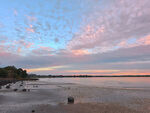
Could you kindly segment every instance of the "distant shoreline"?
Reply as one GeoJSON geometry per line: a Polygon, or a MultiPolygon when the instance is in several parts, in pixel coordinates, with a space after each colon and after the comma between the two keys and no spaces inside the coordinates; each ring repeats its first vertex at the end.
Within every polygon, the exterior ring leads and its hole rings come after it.
{"type": "Polygon", "coordinates": [[[7,80],[14,81],[12,80],[21,81],[31,81],[38,80],[38,78],[22,78],[18,79],[14,78],[0,78],[0,82],[2,80],[7,80]]]}
{"type": "Polygon", "coordinates": [[[99,76],[85,75],[67,75],[69,76],[65,75],[57,75],[53,76],[55,75],[48,76],[44,76],[40,75],[42,76],[36,76],[39,78],[86,78],[99,77],[150,77],[150,75],[123,75],[115,76],[117,75],[113,76],[99,76]]]}

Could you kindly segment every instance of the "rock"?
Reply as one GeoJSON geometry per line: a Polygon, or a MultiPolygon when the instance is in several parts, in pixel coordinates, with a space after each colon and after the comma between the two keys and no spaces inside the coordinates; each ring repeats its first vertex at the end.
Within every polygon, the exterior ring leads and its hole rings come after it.
{"type": "Polygon", "coordinates": [[[22,89],[23,92],[26,92],[28,90],[26,89],[22,89]]]}
{"type": "Polygon", "coordinates": [[[9,89],[10,87],[10,85],[7,85],[6,88],[9,89]]]}
{"type": "Polygon", "coordinates": [[[73,104],[74,102],[74,98],[72,97],[68,97],[68,104],[73,104]]]}
{"type": "Polygon", "coordinates": [[[32,113],[35,113],[35,110],[32,110],[32,113]]]}
{"type": "Polygon", "coordinates": [[[19,89],[14,89],[14,91],[17,91],[19,89]]]}

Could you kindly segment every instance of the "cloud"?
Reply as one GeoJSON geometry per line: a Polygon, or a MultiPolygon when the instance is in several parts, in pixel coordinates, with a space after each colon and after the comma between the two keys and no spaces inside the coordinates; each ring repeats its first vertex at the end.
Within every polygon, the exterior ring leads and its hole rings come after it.
{"type": "MultiPolygon", "coordinates": [[[[40,53],[44,55],[38,55],[35,53],[29,53],[28,55],[24,56],[8,53],[1,53],[0,55],[1,59],[0,60],[1,64],[10,65],[15,65],[18,67],[22,67],[29,70],[29,72],[40,73],[54,73],[52,74],[58,73],[59,75],[59,71],[62,74],[72,74],[70,73],[74,71],[74,73],[80,72],[77,74],[89,74],[87,73],[94,74],[108,74],[106,75],[113,74],[122,73],[122,74],[130,70],[131,73],[134,73],[136,69],[138,74],[138,72],[143,73],[143,69],[147,74],[150,66],[150,57],[149,59],[150,54],[149,49],[150,51],[150,45],[145,45],[141,46],[138,46],[130,48],[124,48],[113,51],[110,51],[106,53],[101,53],[86,55],[74,55],[69,52],[65,51],[55,52],[55,54],[49,55],[46,50],[45,52],[47,53],[40,53]],[[51,70],[51,67],[55,67],[56,66],[65,66],[60,68],[59,68],[51,70]]],[[[46,48],[50,51],[51,49],[46,48]]]]}
{"type": "Polygon", "coordinates": [[[103,70],[98,70],[92,69],[94,70],[87,69],[89,70],[69,70],[65,72],[67,72],[73,75],[73,74],[77,74],[78,76],[79,72],[81,74],[87,74],[98,75],[103,74],[103,75],[116,73],[121,71],[119,70],[107,70],[109,69],[105,70],[107,69],[103,70]]]}
{"type": "Polygon", "coordinates": [[[28,29],[27,27],[26,30],[26,31],[30,33],[35,33],[35,30],[32,26],[31,24],[28,29]]]}
{"type": "Polygon", "coordinates": [[[130,70],[124,70],[117,73],[112,74],[114,75],[149,75],[150,73],[150,71],[148,70],[132,70],[128,69],[130,70]]]}
{"type": "Polygon", "coordinates": [[[88,14],[85,16],[84,23],[79,32],[75,32],[77,33],[72,37],[72,39],[68,44],[67,48],[72,49],[88,49],[101,48],[100,52],[104,50],[107,46],[106,52],[111,49],[117,47],[115,46],[119,44],[120,48],[125,48],[127,44],[126,42],[130,39],[132,38],[136,38],[137,40],[146,36],[150,34],[149,30],[150,28],[150,15],[149,11],[150,9],[149,4],[150,6],[150,1],[146,0],[131,0],[133,1],[127,0],[124,1],[120,0],[114,0],[114,2],[112,2],[107,6],[104,9],[98,8],[96,4],[94,4],[96,8],[91,9],[92,11],[88,14]]]}
{"type": "Polygon", "coordinates": [[[139,38],[136,43],[136,45],[150,45],[150,35],[146,36],[142,38],[139,38]]]}
{"type": "Polygon", "coordinates": [[[28,41],[20,39],[21,40],[8,40],[10,39],[4,36],[2,38],[1,36],[0,43],[0,49],[4,51],[5,52],[7,52],[13,54],[26,54],[26,52],[27,50],[32,48],[34,44],[28,41]]]}
{"type": "Polygon", "coordinates": [[[27,16],[29,15],[26,16],[29,22],[33,22],[38,20],[37,19],[35,16],[27,16]]]}
{"type": "Polygon", "coordinates": [[[15,41],[15,45],[16,44],[25,48],[29,48],[34,44],[30,42],[26,42],[25,40],[17,40],[19,41],[15,41]]]}
{"type": "Polygon", "coordinates": [[[72,50],[72,54],[77,55],[86,55],[91,53],[87,50],[81,49],[79,50],[72,50]]]}
{"type": "MultiPolygon", "coordinates": [[[[63,12],[61,16],[58,12],[62,10],[59,10],[52,9],[53,13],[49,15],[46,7],[40,9],[40,11],[37,10],[29,13],[29,15],[24,17],[25,14],[18,13],[18,9],[12,13],[17,16],[14,29],[17,34],[14,34],[14,30],[7,29],[9,32],[3,32],[0,38],[0,66],[14,65],[28,70],[28,72],[52,74],[73,74],[107,74],[105,75],[114,74],[140,74],[149,73],[150,61],[150,30],[150,12],[149,14],[150,6],[150,0],[115,0],[111,1],[101,0],[102,1],[94,0],[87,0],[81,3],[81,0],[73,2],[79,5],[69,4],[74,7],[66,7],[66,9],[62,9],[63,12]],[[20,21],[23,16],[24,19],[20,21]],[[4,33],[7,36],[3,36],[4,33]]],[[[8,26],[7,28],[13,28],[13,26],[8,26]]],[[[0,25],[0,28],[5,29],[4,27],[0,25]]]]}
{"type": "Polygon", "coordinates": [[[49,67],[39,68],[27,69],[26,70],[31,73],[32,72],[36,72],[39,71],[37,72],[42,71],[50,71],[61,68],[65,68],[67,66],[53,66],[49,67]]]}
{"type": "Polygon", "coordinates": [[[35,49],[32,50],[32,54],[40,56],[46,56],[44,55],[50,56],[54,54],[55,53],[53,49],[49,47],[45,47],[41,46],[39,48],[35,49]]]}

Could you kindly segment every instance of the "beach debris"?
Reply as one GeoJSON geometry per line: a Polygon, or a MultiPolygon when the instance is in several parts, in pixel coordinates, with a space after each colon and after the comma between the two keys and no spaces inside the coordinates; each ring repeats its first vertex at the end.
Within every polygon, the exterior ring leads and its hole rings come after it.
{"type": "Polygon", "coordinates": [[[9,89],[10,87],[10,85],[7,85],[6,88],[9,89]]]}
{"type": "Polygon", "coordinates": [[[26,89],[22,89],[23,92],[26,92],[28,90],[26,89]]]}
{"type": "Polygon", "coordinates": [[[70,96],[69,98],[68,96],[68,104],[73,104],[74,102],[74,98],[70,96]]]}
{"type": "Polygon", "coordinates": [[[34,88],[37,88],[39,86],[37,85],[33,85],[34,88]]]}
{"type": "Polygon", "coordinates": [[[35,113],[35,110],[32,110],[32,113],[35,113]]]}
{"type": "Polygon", "coordinates": [[[17,91],[19,89],[14,89],[14,91],[17,91]]]}

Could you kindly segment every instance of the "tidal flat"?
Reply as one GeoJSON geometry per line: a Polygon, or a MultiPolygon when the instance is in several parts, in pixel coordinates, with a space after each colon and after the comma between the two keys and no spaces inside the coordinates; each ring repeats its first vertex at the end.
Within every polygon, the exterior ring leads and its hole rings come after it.
{"type": "Polygon", "coordinates": [[[83,79],[78,78],[78,82],[75,82],[76,80],[72,78],[72,81],[68,79],[65,81],[62,79],[54,78],[56,79],[48,79],[44,78],[46,79],[41,79],[38,81],[24,81],[22,86],[20,86],[21,82],[20,81],[16,83],[11,85],[10,89],[6,89],[4,85],[0,91],[0,113],[32,113],[34,109],[35,113],[150,113],[150,91],[149,84],[142,85],[135,87],[137,85],[125,85],[125,82],[120,82],[118,83],[123,84],[120,88],[120,86],[116,87],[118,85],[112,85],[113,82],[107,80],[107,85],[102,85],[102,81],[98,80],[94,82],[98,81],[101,83],[97,85],[90,85],[89,81],[84,80],[85,83],[83,85],[83,79]],[[66,99],[70,96],[74,97],[74,101],[75,100],[74,104],[68,104],[66,99]],[[23,92],[22,89],[30,89],[30,91],[23,92]],[[19,89],[15,92],[14,90],[15,88],[19,89]],[[69,83],[68,80],[70,81],[69,83]]]}

